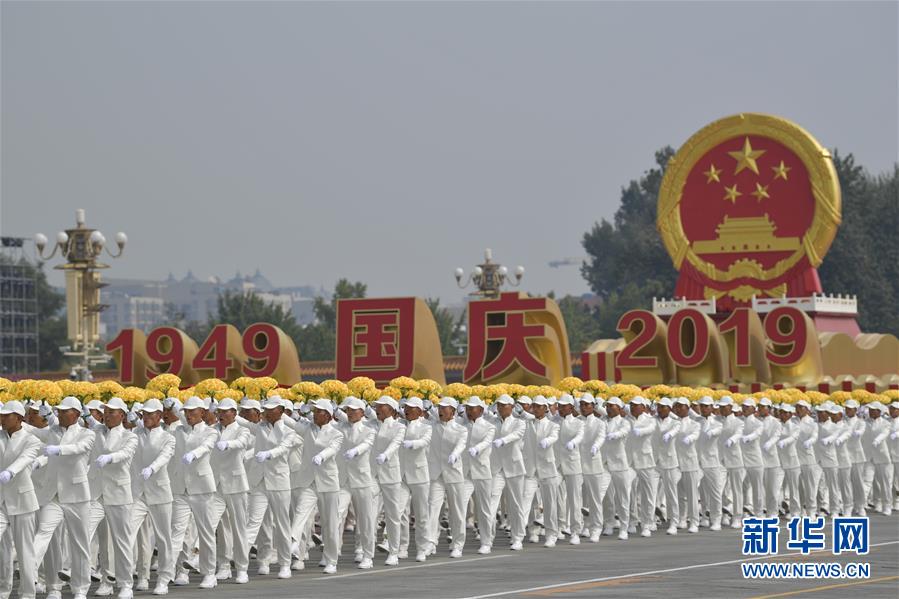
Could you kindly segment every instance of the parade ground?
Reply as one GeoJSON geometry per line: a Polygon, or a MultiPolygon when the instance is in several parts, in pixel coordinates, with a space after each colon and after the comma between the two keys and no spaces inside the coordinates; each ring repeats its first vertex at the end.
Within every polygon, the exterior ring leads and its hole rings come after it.
{"type": "MultiPolygon", "coordinates": [[[[321,550],[312,550],[305,571],[295,572],[291,580],[278,580],[275,575],[255,576],[255,564],[251,563],[249,585],[237,585],[228,580],[210,592],[198,588],[199,576],[191,575],[191,587],[170,586],[169,598],[214,597],[218,599],[257,597],[293,599],[423,599],[487,599],[497,597],[544,597],[569,598],[611,597],[652,598],[758,598],[791,597],[840,598],[856,594],[867,599],[899,597],[899,514],[888,517],[877,514],[871,516],[870,552],[867,556],[845,555],[835,556],[831,554],[829,536],[827,549],[804,556],[797,552],[781,552],[776,556],[748,558],[741,557],[741,531],[732,529],[673,536],[656,533],[648,540],[635,535],[624,543],[613,537],[603,537],[598,545],[583,541],[578,547],[562,543],[550,550],[527,542],[522,553],[507,550],[503,532],[498,533],[492,555],[478,556],[476,543],[470,536],[463,558],[450,560],[445,544],[425,564],[403,559],[398,567],[383,567],[384,554],[377,554],[375,569],[364,571],[356,569],[351,553],[341,556],[337,575],[325,576],[316,566],[321,550]],[[870,563],[870,578],[862,581],[820,580],[747,580],[742,577],[739,563],[751,561],[792,562],[800,560],[809,562],[870,563]]],[[[344,548],[353,547],[350,535],[344,541],[344,548]]],[[[151,597],[149,591],[134,595],[151,597]]]]}

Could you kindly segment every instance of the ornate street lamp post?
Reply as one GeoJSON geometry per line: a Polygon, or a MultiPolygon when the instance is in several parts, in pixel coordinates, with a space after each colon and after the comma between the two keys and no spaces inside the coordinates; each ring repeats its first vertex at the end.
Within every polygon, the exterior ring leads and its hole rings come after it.
{"type": "Polygon", "coordinates": [[[519,265],[515,269],[513,278],[509,276],[508,268],[492,261],[492,254],[491,249],[487,248],[484,253],[485,259],[483,263],[476,266],[463,282],[464,272],[462,268],[455,268],[455,278],[459,287],[464,288],[472,284],[478,289],[470,294],[493,299],[498,297],[504,284],[508,284],[514,287],[518,287],[525,271],[524,267],[519,265]]]}

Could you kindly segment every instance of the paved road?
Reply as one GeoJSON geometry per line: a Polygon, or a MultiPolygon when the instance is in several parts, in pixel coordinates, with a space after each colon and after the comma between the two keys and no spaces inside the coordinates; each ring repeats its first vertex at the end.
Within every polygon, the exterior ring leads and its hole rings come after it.
{"type": "MultiPolygon", "coordinates": [[[[172,599],[212,597],[222,599],[257,597],[292,599],[419,599],[486,599],[490,597],[556,597],[561,599],[626,596],[630,598],[738,598],[786,596],[843,598],[853,594],[866,599],[899,597],[899,515],[888,517],[876,515],[871,518],[871,553],[867,556],[833,556],[829,550],[804,556],[783,551],[785,531],[781,533],[781,555],[757,561],[769,562],[867,562],[872,567],[868,581],[832,580],[798,581],[770,581],[744,580],[741,575],[741,531],[728,529],[717,533],[682,534],[672,537],[657,533],[650,539],[635,537],[625,543],[604,536],[599,544],[583,543],[578,547],[562,544],[553,549],[526,544],[524,552],[507,551],[505,536],[500,532],[492,555],[477,556],[475,542],[470,542],[462,559],[449,559],[445,544],[437,555],[420,564],[411,559],[394,568],[383,567],[383,556],[378,554],[375,569],[364,571],[355,568],[351,554],[341,559],[337,575],[324,576],[316,565],[321,554],[316,550],[311,554],[307,571],[297,572],[287,582],[270,575],[262,578],[252,574],[248,586],[225,582],[211,592],[197,588],[198,578],[193,575],[190,587],[169,587],[172,599]]],[[[144,591],[135,597],[153,597],[144,591]]]]}

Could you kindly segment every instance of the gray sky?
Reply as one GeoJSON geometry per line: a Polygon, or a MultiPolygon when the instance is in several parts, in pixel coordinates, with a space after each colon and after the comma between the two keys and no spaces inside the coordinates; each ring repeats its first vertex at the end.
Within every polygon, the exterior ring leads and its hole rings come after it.
{"type": "Polygon", "coordinates": [[[533,292],[581,293],[588,290],[576,267],[548,268],[549,260],[584,255],[579,241],[594,221],[614,213],[622,185],[652,166],[654,151],[667,144],[677,147],[705,123],[741,111],[780,113],[808,129],[827,147],[854,152],[859,162],[876,173],[897,161],[898,48],[896,2],[608,3],[98,3],[2,2],[2,173],[0,229],[4,235],[52,234],[74,223],[74,208],[87,208],[88,223],[111,235],[123,229],[131,238],[125,257],[115,262],[111,276],[163,278],[167,273],[228,276],[260,267],[276,285],[323,284],[329,288],[341,276],[368,283],[370,295],[439,296],[454,304],[463,296],[451,276],[454,266],[472,267],[489,245],[500,262],[527,267],[524,287],[533,292]]]}

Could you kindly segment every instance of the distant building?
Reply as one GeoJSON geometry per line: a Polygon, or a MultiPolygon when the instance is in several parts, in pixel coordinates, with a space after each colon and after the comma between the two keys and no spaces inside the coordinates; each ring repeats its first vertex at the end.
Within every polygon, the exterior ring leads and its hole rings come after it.
{"type": "Polygon", "coordinates": [[[39,318],[35,266],[26,261],[22,248],[25,238],[3,237],[0,240],[0,376],[36,371],[40,369],[39,358],[39,318]]]}
{"type": "Polygon", "coordinates": [[[139,328],[146,332],[162,324],[173,320],[205,322],[216,313],[219,295],[226,292],[252,292],[268,303],[276,304],[292,314],[299,324],[304,325],[314,322],[313,304],[316,296],[326,295],[324,291],[311,286],[277,288],[257,269],[253,275],[242,275],[239,271],[230,279],[226,281],[214,276],[206,279],[197,278],[190,269],[183,279],[176,279],[172,273],[163,281],[149,280],[108,278],[103,280],[109,285],[102,290],[101,301],[109,307],[101,313],[101,335],[108,340],[116,336],[122,328],[139,328]]]}

